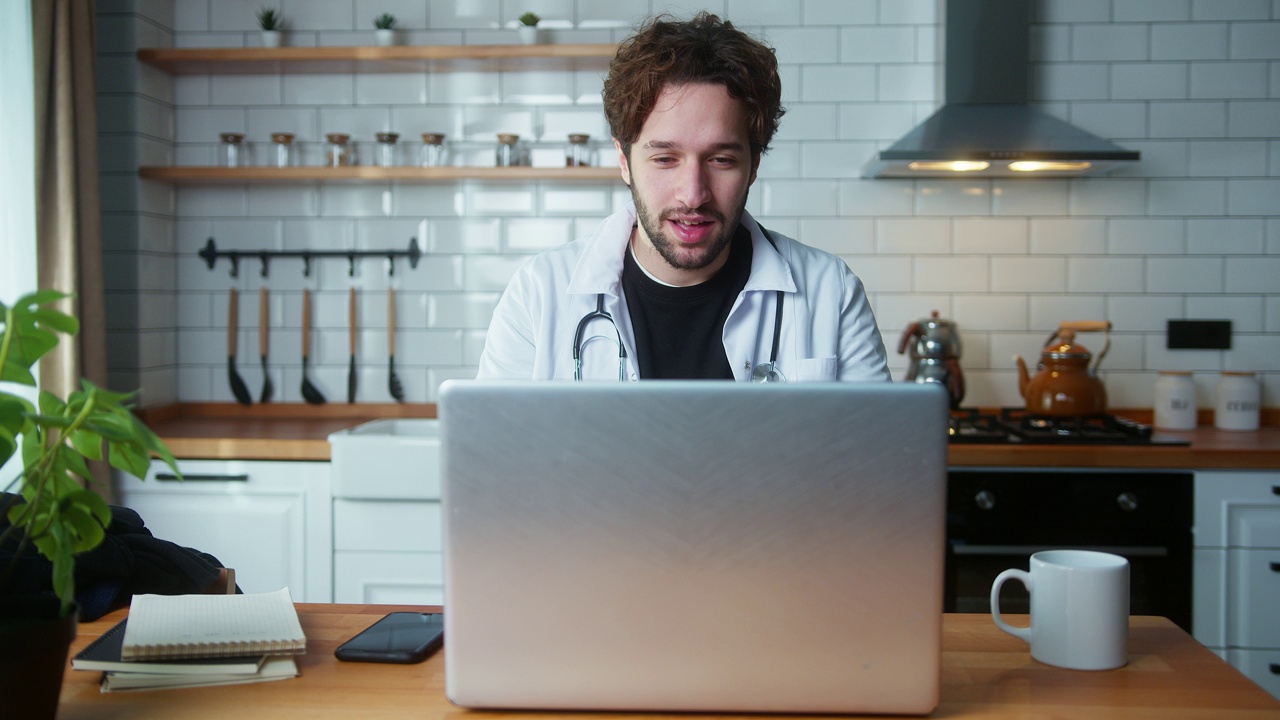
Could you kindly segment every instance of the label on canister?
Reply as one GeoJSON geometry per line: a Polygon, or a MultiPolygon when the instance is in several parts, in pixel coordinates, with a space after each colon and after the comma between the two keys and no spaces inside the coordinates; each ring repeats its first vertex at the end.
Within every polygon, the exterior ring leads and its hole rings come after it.
{"type": "Polygon", "coordinates": [[[1252,431],[1259,429],[1261,396],[1259,384],[1255,373],[1223,371],[1216,388],[1215,427],[1225,430],[1252,431]]]}
{"type": "Polygon", "coordinates": [[[1155,384],[1155,393],[1153,406],[1154,426],[1159,429],[1168,430],[1193,430],[1197,424],[1197,415],[1196,388],[1190,372],[1170,371],[1162,371],[1155,384]]]}

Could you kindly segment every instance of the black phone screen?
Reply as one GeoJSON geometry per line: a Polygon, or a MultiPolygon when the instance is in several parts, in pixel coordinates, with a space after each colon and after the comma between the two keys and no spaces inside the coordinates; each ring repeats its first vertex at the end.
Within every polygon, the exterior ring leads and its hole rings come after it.
{"type": "Polygon", "coordinates": [[[443,615],[437,613],[391,612],[347,642],[337,648],[335,655],[339,660],[350,661],[409,663],[421,662],[443,643],[443,615]]]}

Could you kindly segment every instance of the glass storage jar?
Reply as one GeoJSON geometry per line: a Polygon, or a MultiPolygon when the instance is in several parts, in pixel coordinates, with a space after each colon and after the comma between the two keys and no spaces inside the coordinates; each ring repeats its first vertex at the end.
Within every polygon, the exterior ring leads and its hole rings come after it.
{"type": "Polygon", "coordinates": [[[293,133],[278,132],[271,135],[273,143],[273,159],[272,164],[276,167],[284,168],[294,165],[294,148],[293,144],[295,136],[293,133]]]}
{"type": "Polygon", "coordinates": [[[423,144],[420,151],[419,164],[423,167],[437,167],[445,164],[445,134],[429,132],[422,134],[423,144]]]}
{"type": "Polygon", "coordinates": [[[354,150],[350,143],[350,135],[345,133],[328,133],[326,137],[326,143],[324,161],[324,165],[330,167],[342,167],[355,165],[354,150]]]}
{"type": "Polygon", "coordinates": [[[495,153],[495,166],[500,167],[510,167],[522,165],[518,134],[505,134],[497,134],[498,144],[495,153]]]}
{"type": "Polygon", "coordinates": [[[239,167],[247,164],[244,152],[243,142],[245,134],[236,132],[220,133],[221,145],[219,152],[219,165],[226,167],[239,167]]]}
{"type": "Polygon", "coordinates": [[[565,163],[567,167],[585,167],[593,165],[589,143],[590,136],[586,134],[570,134],[565,149],[565,163]]]}
{"type": "Polygon", "coordinates": [[[381,167],[389,167],[397,165],[397,142],[399,137],[399,133],[387,132],[379,132],[375,134],[377,145],[375,149],[375,163],[381,167]]]}

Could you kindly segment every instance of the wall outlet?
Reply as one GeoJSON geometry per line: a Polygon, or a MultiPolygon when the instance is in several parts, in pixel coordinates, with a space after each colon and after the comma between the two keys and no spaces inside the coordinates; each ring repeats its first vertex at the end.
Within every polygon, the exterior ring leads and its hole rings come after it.
{"type": "Polygon", "coordinates": [[[1167,349],[1231,349],[1232,323],[1228,320],[1167,320],[1167,349]]]}

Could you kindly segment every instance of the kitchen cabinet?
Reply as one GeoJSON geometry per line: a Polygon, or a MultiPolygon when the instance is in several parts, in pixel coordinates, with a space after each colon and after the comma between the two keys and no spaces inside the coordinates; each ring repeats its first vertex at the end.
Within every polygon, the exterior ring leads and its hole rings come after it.
{"type": "Polygon", "coordinates": [[[440,495],[440,449],[438,421],[431,419],[383,419],[330,434],[334,535],[334,602],[443,605],[443,534],[440,495]]]}
{"type": "Polygon", "coordinates": [[[237,583],[244,592],[268,592],[287,586],[296,602],[332,602],[332,528],[328,463],[221,460],[178,460],[178,465],[185,479],[179,482],[163,462],[154,461],[144,480],[121,474],[117,476],[117,502],[137,511],[155,536],[214,555],[226,566],[236,569],[237,583]]]}
{"type": "MultiPolygon", "coordinates": [[[[142,62],[172,74],[202,74],[427,73],[462,71],[604,71],[616,50],[616,44],[489,45],[363,47],[214,48],[146,48],[138,50],[137,57],[142,62]]],[[[419,167],[409,165],[388,167],[286,167],[143,166],[138,171],[143,178],[174,184],[277,184],[331,182],[452,182],[462,180],[528,181],[533,180],[610,182],[619,178],[617,167],[419,167]]]]}
{"type": "Polygon", "coordinates": [[[1280,698],[1280,616],[1275,612],[1280,594],[1280,472],[1242,471],[1196,472],[1194,636],[1276,696],[1280,698]]]}

